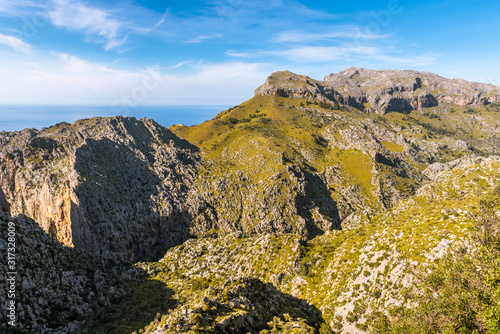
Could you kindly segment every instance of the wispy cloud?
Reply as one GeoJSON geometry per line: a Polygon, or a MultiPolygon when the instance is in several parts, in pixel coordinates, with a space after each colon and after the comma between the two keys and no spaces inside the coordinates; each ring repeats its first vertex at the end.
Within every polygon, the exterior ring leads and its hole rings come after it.
{"type": "Polygon", "coordinates": [[[165,11],[165,12],[160,19],[154,26],[149,29],[149,31],[151,31],[157,28],[162,25],[165,20],[167,16],[168,12],[169,11],[165,11]]]}
{"type": "Polygon", "coordinates": [[[25,54],[31,54],[31,46],[18,38],[14,36],[11,36],[0,34],[0,44],[5,45],[10,47],[14,50],[25,54]]]}
{"type": "Polygon", "coordinates": [[[185,65],[191,64],[193,62],[191,61],[184,61],[177,63],[177,64],[166,67],[169,69],[174,69],[179,68],[185,65]]]}
{"type": "Polygon", "coordinates": [[[336,60],[344,58],[349,55],[362,56],[371,56],[377,53],[378,49],[374,47],[362,46],[348,46],[344,47],[340,46],[306,46],[302,47],[294,48],[278,52],[279,55],[287,57],[290,60],[296,62],[323,62],[336,60]]]}
{"type": "Polygon", "coordinates": [[[332,28],[332,31],[320,33],[307,33],[295,31],[288,31],[277,34],[272,40],[273,42],[282,43],[306,43],[332,40],[339,39],[355,39],[372,40],[386,38],[391,35],[386,35],[367,33],[356,27],[339,27],[337,28],[332,28]]]}
{"type": "Polygon", "coordinates": [[[22,16],[30,12],[29,11],[35,8],[40,9],[42,6],[34,1],[26,0],[0,0],[0,15],[5,16],[22,16]]]}
{"type": "Polygon", "coordinates": [[[397,64],[408,64],[412,65],[419,66],[431,65],[436,64],[439,57],[439,55],[434,53],[426,53],[422,55],[414,55],[403,57],[405,56],[396,56],[380,54],[374,55],[375,59],[390,63],[397,64]]]}
{"type": "Polygon", "coordinates": [[[206,40],[210,39],[221,38],[223,35],[220,33],[213,33],[215,34],[205,35],[200,35],[195,37],[191,39],[186,41],[185,43],[192,43],[190,44],[200,43],[206,40]]]}
{"type": "Polygon", "coordinates": [[[270,36],[270,31],[291,30],[298,26],[308,26],[317,19],[324,20],[334,19],[335,15],[311,9],[294,0],[255,0],[251,1],[237,0],[209,0],[200,2],[196,9],[191,11],[183,11],[167,10],[160,19],[156,29],[145,29],[145,33],[154,31],[154,37],[168,42],[189,43],[202,43],[214,38],[224,37],[223,44],[233,43],[261,44],[264,39],[268,40],[270,36]]]}
{"type": "Polygon", "coordinates": [[[381,47],[350,44],[335,46],[303,46],[278,50],[260,50],[248,52],[244,52],[228,51],[226,54],[233,57],[242,58],[253,59],[273,57],[285,58],[294,63],[323,63],[337,61],[341,61],[349,63],[363,61],[372,63],[376,61],[395,64],[424,65],[429,65],[437,63],[438,55],[431,53],[426,53],[422,55],[410,55],[406,56],[396,55],[389,53],[381,47]]]}
{"type": "Polygon", "coordinates": [[[293,62],[322,62],[340,59],[349,55],[354,55],[371,56],[378,53],[379,51],[376,47],[360,46],[303,46],[299,47],[291,48],[280,50],[265,50],[250,52],[240,52],[228,51],[227,54],[234,57],[247,58],[257,58],[273,56],[276,57],[284,57],[293,62]]]}
{"type": "Polygon", "coordinates": [[[52,23],[59,28],[65,28],[69,30],[81,31],[91,36],[95,36],[102,38],[106,41],[105,49],[108,50],[115,48],[121,45],[125,42],[126,38],[119,38],[118,34],[123,25],[121,21],[114,19],[108,11],[94,7],[87,6],[79,2],[72,2],[68,0],[55,0],[53,9],[48,14],[52,23]]]}

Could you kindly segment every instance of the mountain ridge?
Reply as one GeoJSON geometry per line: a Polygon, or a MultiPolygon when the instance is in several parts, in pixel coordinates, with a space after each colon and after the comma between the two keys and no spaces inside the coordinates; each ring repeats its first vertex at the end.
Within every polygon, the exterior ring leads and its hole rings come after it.
{"type": "Polygon", "coordinates": [[[23,214],[36,220],[46,232],[57,239],[65,246],[73,246],[93,252],[107,253],[122,252],[133,258],[152,257],[153,244],[165,242],[158,240],[163,225],[169,223],[169,219],[179,220],[180,237],[185,239],[188,232],[182,232],[183,216],[178,211],[182,211],[182,184],[193,178],[196,166],[196,149],[153,121],[144,119],[115,117],[111,118],[96,118],[78,121],[72,124],[63,123],[37,131],[32,130],[1,134],[3,144],[0,150],[0,183],[12,215],[23,214]],[[149,233],[151,237],[150,246],[143,246],[139,239],[131,243],[131,239],[142,238],[149,233]],[[118,230],[128,225],[128,235],[125,239],[118,230]],[[157,190],[166,188],[179,189],[178,193],[157,190]],[[134,220],[142,221],[145,226],[137,225],[134,220]],[[130,249],[130,245],[137,245],[136,249],[130,249]]]}
{"type": "MultiPolygon", "coordinates": [[[[419,271],[423,271],[458,246],[478,247],[473,236],[484,210],[482,198],[499,195],[500,111],[497,102],[482,104],[483,91],[471,92],[471,100],[438,100],[440,92],[427,92],[436,98],[437,105],[423,103],[422,86],[407,71],[377,72],[353,68],[327,77],[331,85],[289,72],[274,72],[251,99],[216,115],[213,119],[197,125],[163,127],[152,120],[121,117],[83,119],[72,124],[62,123],[41,130],[27,129],[17,132],[0,132],[0,211],[1,228],[5,233],[7,220],[17,223],[24,264],[33,261],[33,269],[21,271],[21,331],[76,333],[142,332],[147,333],[267,333],[271,332],[330,333],[364,333],[375,328],[372,319],[390,320],[392,306],[401,309],[411,306],[419,292],[419,271]],[[338,89],[346,76],[354,76],[345,92],[338,89]],[[370,97],[378,97],[376,107],[365,105],[370,97]],[[68,310],[62,309],[66,293],[68,310]],[[403,72],[403,81],[392,80],[403,72]],[[390,81],[379,88],[376,83],[390,81]],[[56,266],[45,264],[47,258],[56,266]],[[367,81],[370,75],[380,76],[367,81]]],[[[2,235],[0,248],[6,248],[2,235]]],[[[0,294],[2,304],[7,296],[0,294]]]]}
{"type": "Polygon", "coordinates": [[[461,79],[448,79],[432,73],[409,70],[375,70],[352,67],[341,72],[327,74],[322,82],[287,71],[275,72],[268,77],[265,84],[256,89],[255,94],[284,96],[294,98],[309,98],[334,104],[339,103],[359,109],[369,113],[375,112],[382,115],[392,111],[404,112],[425,107],[434,107],[441,103],[449,103],[464,106],[480,106],[492,103],[500,103],[500,86],[471,82],[461,79]]]}

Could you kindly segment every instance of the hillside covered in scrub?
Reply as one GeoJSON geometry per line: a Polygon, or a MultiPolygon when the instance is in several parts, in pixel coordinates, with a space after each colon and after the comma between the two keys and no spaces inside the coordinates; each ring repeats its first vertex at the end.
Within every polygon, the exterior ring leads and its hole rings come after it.
{"type": "MultiPolygon", "coordinates": [[[[2,226],[14,220],[24,246],[22,267],[31,268],[19,272],[19,332],[70,333],[430,333],[497,333],[500,329],[499,246],[500,186],[500,87],[450,79],[426,72],[352,69],[327,75],[322,82],[286,71],[272,73],[251,99],[218,114],[200,125],[163,127],[152,120],[125,117],[95,118],[16,132],[0,132],[0,206],[2,226]]],[[[2,287],[1,304],[7,298],[2,287]]]]}

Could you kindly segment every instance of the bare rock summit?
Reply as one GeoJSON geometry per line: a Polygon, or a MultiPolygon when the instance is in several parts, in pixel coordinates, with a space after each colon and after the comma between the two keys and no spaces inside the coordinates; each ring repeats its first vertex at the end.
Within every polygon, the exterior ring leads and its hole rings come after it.
{"type": "Polygon", "coordinates": [[[256,95],[280,96],[298,99],[309,99],[323,102],[338,103],[353,107],[368,113],[384,114],[390,112],[407,112],[411,110],[436,106],[443,103],[448,103],[463,106],[479,106],[500,102],[500,87],[490,84],[470,82],[462,79],[448,79],[432,73],[409,70],[375,70],[353,67],[338,73],[327,74],[322,82],[303,76],[297,75],[287,71],[274,73],[269,76],[265,83],[255,91],[256,95]]]}

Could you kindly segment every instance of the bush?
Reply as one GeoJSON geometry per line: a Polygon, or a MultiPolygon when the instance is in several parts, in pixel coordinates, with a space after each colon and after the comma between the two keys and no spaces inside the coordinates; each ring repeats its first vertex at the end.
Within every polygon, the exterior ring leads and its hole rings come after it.
{"type": "Polygon", "coordinates": [[[500,110],[500,104],[496,103],[491,103],[486,106],[486,110],[492,112],[499,112],[500,110]]]}
{"type": "Polygon", "coordinates": [[[470,108],[465,109],[463,112],[463,113],[468,114],[477,114],[478,112],[478,111],[469,107],[470,108]]]}
{"type": "Polygon", "coordinates": [[[441,117],[438,115],[433,113],[427,112],[426,111],[423,115],[431,119],[436,119],[441,120],[441,117]]]}

